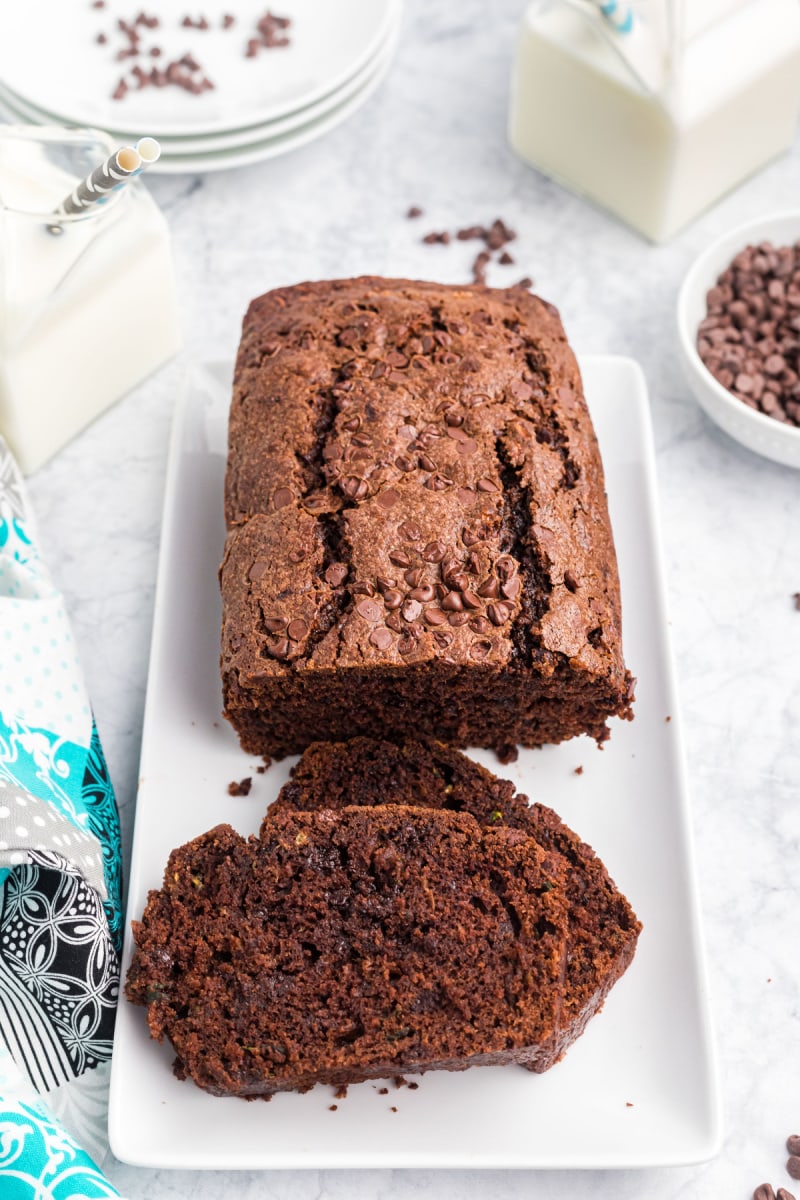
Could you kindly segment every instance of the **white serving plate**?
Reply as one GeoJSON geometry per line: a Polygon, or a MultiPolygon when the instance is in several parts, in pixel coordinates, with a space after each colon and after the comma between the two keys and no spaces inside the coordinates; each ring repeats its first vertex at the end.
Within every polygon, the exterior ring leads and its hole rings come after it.
{"type": "Polygon", "coordinates": [[[315,102],[338,89],[373,58],[399,17],[400,0],[342,0],[322,5],[313,0],[287,0],[273,7],[277,14],[291,18],[291,46],[261,51],[255,59],[244,58],[243,50],[265,8],[263,0],[238,0],[236,5],[205,6],[205,14],[214,27],[206,32],[183,28],[180,23],[188,8],[177,0],[162,0],[157,11],[162,25],[155,31],[141,30],[144,50],[154,43],[163,49],[163,57],[115,61],[117,18],[129,20],[138,11],[115,0],[107,0],[105,10],[96,10],[89,4],[54,4],[49,0],[26,0],[26,4],[0,5],[0,82],[22,101],[67,123],[128,131],[130,136],[182,137],[220,133],[275,120],[315,102]],[[121,102],[110,99],[117,81],[136,60],[146,67],[178,57],[188,51],[194,54],[215,84],[215,89],[195,97],[178,88],[131,90],[121,102]],[[222,15],[233,8],[237,25],[227,32],[219,28],[222,15]],[[101,48],[95,41],[98,32],[106,32],[110,42],[101,48]]]}
{"type": "MultiPolygon", "coordinates": [[[[348,79],[336,89],[310,104],[274,120],[212,134],[197,133],[187,137],[160,136],[162,155],[166,158],[183,155],[195,158],[222,150],[227,151],[241,147],[246,149],[257,143],[297,131],[326,116],[352,97],[365,91],[365,87],[375,75],[382,74],[396,48],[399,34],[399,19],[377,47],[374,55],[348,79]]],[[[59,124],[59,116],[41,109],[25,101],[0,83],[0,104],[10,115],[32,124],[59,124]]],[[[104,131],[121,142],[131,139],[131,131],[106,124],[104,131]]],[[[158,173],[159,165],[158,161],[150,170],[158,173]]]]}
{"type": "MultiPolygon", "coordinates": [[[[195,139],[197,146],[182,142],[184,149],[174,151],[172,142],[163,142],[161,157],[149,169],[150,174],[177,174],[228,170],[273,158],[299,148],[331,131],[355,113],[370,97],[385,77],[393,57],[397,42],[396,33],[391,35],[376,58],[370,61],[366,69],[358,73],[354,86],[346,84],[334,96],[334,103],[326,102],[311,106],[312,118],[306,119],[306,109],[300,122],[286,117],[285,132],[275,134],[273,125],[285,125],[280,121],[233,134],[195,139]]],[[[29,106],[24,105],[0,85],[0,109],[25,122],[37,123],[46,118],[35,115],[29,106]]]]}
{"type": "MultiPolygon", "coordinates": [[[[419,1088],[379,1094],[377,1082],[358,1084],[332,1112],[333,1089],[321,1086],[304,1095],[280,1094],[267,1103],[215,1098],[172,1076],[170,1047],[149,1041],[144,1010],[121,1001],[112,1066],[109,1126],[111,1148],[121,1160],[142,1165],[181,1168],[512,1168],[637,1167],[685,1163],[711,1157],[721,1144],[721,1121],[693,867],[690,823],[657,528],[653,451],[645,383],[638,365],[628,359],[593,357],[582,362],[586,391],[602,451],[622,582],[626,660],[638,679],[635,722],[617,722],[602,753],[586,738],[538,751],[522,751],[517,762],[502,768],[489,752],[473,756],[557,810],[597,850],[645,925],[634,962],[563,1062],[541,1076],[515,1068],[478,1068],[465,1073],[432,1072],[419,1078],[419,1088]]],[[[220,612],[216,573],[223,546],[222,493],[231,369],[213,367],[195,374],[177,408],[169,462],[130,883],[129,920],[141,916],[148,888],[159,887],[169,850],[224,820],[243,834],[253,833],[289,772],[289,759],[260,775],[219,713],[218,645],[220,612]],[[248,775],[254,779],[249,797],[230,798],[227,785],[248,775]]],[[[128,930],[122,965],[126,972],[132,948],[128,930]]]]}

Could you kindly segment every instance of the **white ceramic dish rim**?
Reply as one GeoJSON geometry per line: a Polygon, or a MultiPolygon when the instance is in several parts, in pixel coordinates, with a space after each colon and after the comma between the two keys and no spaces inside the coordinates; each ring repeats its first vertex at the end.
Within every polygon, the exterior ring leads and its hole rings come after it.
{"type": "MultiPolygon", "coordinates": [[[[142,1012],[121,1006],[112,1070],[109,1127],[112,1149],[125,1162],[176,1168],[408,1167],[629,1168],[700,1161],[716,1154],[722,1135],[716,1051],[712,1035],[687,792],[659,548],[653,451],[644,378],[630,359],[600,357],[582,362],[588,395],[596,394],[606,439],[616,464],[609,499],[623,521],[630,634],[641,669],[637,726],[619,725],[605,751],[579,772],[594,785],[568,785],[591,749],[583,740],[520,755],[520,762],[502,771],[524,788],[579,806],[563,813],[604,853],[617,841],[609,867],[638,907],[646,927],[634,964],[609,998],[606,1008],[559,1067],[541,1078],[496,1067],[457,1076],[435,1071],[412,1093],[403,1093],[398,1116],[392,1118],[368,1085],[357,1085],[335,1119],[330,1117],[328,1089],[278,1097],[270,1108],[211,1098],[171,1077],[169,1048],[148,1044],[142,1012]],[[597,789],[627,796],[623,809],[599,807],[597,789]],[[635,892],[625,886],[632,870],[639,881],[635,892]],[[453,1105],[462,1118],[447,1119],[453,1105]],[[559,1122],[548,1135],[547,1120],[559,1122]]],[[[168,848],[225,818],[245,832],[263,809],[259,789],[280,787],[286,768],[278,763],[254,790],[255,815],[221,806],[226,781],[248,770],[231,732],[212,718],[217,712],[216,652],[197,657],[196,638],[213,637],[218,600],[207,591],[188,642],[173,637],[176,602],[188,638],[184,596],[199,584],[193,558],[203,569],[223,539],[218,496],[224,464],[224,403],[231,368],[212,366],[194,375],[178,408],[170,451],[141,768],[141,786],[130,885],[133,910],[158,882],[168,848]],[[165,805],[165,799],[182,793],[194,778],[192,807],[165,805]],[[200,674],[185,656],[192,644],[200,674]],[[192,548],[197,538],[214,543],[200,551],[192,548]]],[[[127,930],[123,972],[130,958],[131,940],[127,930]]]]}
{"type": "MultiPolygon", "coordinates": [[[[215,134],[202,132],[191,136],[158,135],[163,157],[194,156],[247,147],[258,141],[293,132],[324,116],[355,94],[365,84],[396,49],[400,26],[399,8],[394,21],[369,58],[346,80],[316,100],[278,118],[255,124],[248,124],[215,134]]],[[[22,118],[26,124],[61,124],[61,116],[32,103],[15,92],[0,81],[0,107],[4,106],[12,115],[22,118]]],[[[128,127],[104,125],[104,130],[111,137],[123,142],[129,140],[134,136],[128,127]]],[[[157,172],[159,168],[157,163],[151,169],[157,172]]]]}
{"type": "MultiPolygon", "coordinates": [[[[800,466],[800,427],[786,425],[745,405],[717,381],[702,361],[696,347],[697,326],[705,314],[705,294],[738,251],[751,243],[786,236],[781,231],[785,225],[794,227],[794,240],[800,239],[800,209],[791,209],[748,221],[737,226],[718,238],[695,259],[684,278],[678,295],[677,310],[678,335],[682,351],[697,379],[698,386],[705,386],[717,405],[729,410],[738,423],[750,423],[754,431],[768,435],[771,439],[786,438],[787,451],[796,450],[797,462],[800,466]],[[696,320],[699,305],[702,315],[696,320]]],[[[762,453],[756,443],[746,443],[755,453],[762,453]]],[[[714,409],[710,406],[705,409],[714,420],[714,409]]]]}
{"type": "MultiPolygon", "coordinates": [[[[332,73],[327,80],[309,89],[298,105],[296,98],[270,103],[248,123],[257,128],[269,120],[277,119],[298,109],[316,102],[325,95],[337,90],[372,58],[389,30],[397,25],[402,11],[402,0],[376,0],[383,10],[378,16],[376,24],[357,54],[332,73]]],[[[81,104],[70,112],[54,113],[46,106],[38,105],[31,96],[29,87],[13,87],[5,82],[5,89],[27,105],[31,105],[50,116],[56,116],[59,122],[77,125],[106,127],[106,123],[101,116],[83,108],[81,104]]],[[[135,125],[136,136],[140,136],[140,129],[147,125],[147,132],[156,137],[189,137],[198,132],[198,124],[189,122],[165,122],[143,117],[135,125]]],[[[222,133],[243,125],[232,126],[226,117],[209,120],[199,131],[203,134],[222,133]]]]}
{"type": "MultiPolygon", "coordinates": [[[[167,175],[221,171],[249,165],[282,155],[301,147],[332,130],[356,112],[369,98],[383,80],[391,64],[396,44],[394,39],[378,60],[370,64],[370,73],[362,80],[358,89],[318,117],[284,134],[261,138],[241,146],[192,154],[177,154],[163,153],[156,163],[149,169],[149,173],[167,175]]],[[[15,112],[7,101],[0,99],[0,108],[4,104],[13,115],[25,116],[15,112]]]]}

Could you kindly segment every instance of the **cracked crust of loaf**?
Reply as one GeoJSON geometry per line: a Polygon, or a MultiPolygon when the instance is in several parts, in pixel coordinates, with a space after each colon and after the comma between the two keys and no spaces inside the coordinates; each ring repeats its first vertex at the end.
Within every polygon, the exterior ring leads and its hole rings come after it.
{"type": "Polygon", "coordinates": [[[619,586],[601,462],[577,367],[555,308],[525,291],[364,278],[282,288],[252,301],[245,319],[234,380],[225,499],[228,534],[221,571],[223,614],[221,661],[225,709],[247,751],[278,756],[297,751],[316,738],[403,732],[413,712],[425,714],[434,733],[456,745],[536,745],[585,732],[604,741],[608,716],[630,717],[633,682],[622,659],[619,586]]]}

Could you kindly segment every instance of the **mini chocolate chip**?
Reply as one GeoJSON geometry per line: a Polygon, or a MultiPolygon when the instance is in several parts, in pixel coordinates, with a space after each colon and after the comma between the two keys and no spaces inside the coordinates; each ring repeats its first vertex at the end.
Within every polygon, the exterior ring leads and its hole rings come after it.
{"type": "Polygon", "coordinates": [[[384,650],[388,649],[393,644],[393,639],[389,630],[384,627],[379,627],[372,632],[370,636],[369,641],[379,649],[384,650]]]}
{"type": "Polygon", "coordinates": [[[289,642],[286,636],[266,643],[266,647],[268,654],[272,657],[278,659],[285,659],[289,651],[289,642]]]}
{"type": "Polygon", "coordinates": [[[327,569],[325,573],[325,579],[328,584],[333,587],[339,587],[345,580],[349,572],[347,564],[339,562],[333,562],[327,569]]]}
{"type": "Polygon", "coordinates": [[[477,490],[485,493],[492,492],[497,492],[499,489],[497,485],[491,480],[485,477],[478,480],[476,484],[477,490]]]}
{"type": "Polygon", "coordinates": [[[386,618],[385,623],[389,628],[398,633],[402,632],[405,627],[398,612],[392,610],[386,618]]]}
{"type": "Polygon", "coordinates": [[[463,423],[463,419],[454,425],[447,421],[447,436],[458,442],[463,441],[470,440],[468,434],[460,427],[463,423]]]}
{"type": "Polygon", "coordinates": [[[304,560],[306,556],[305,550],[301,549],[296,549],[289,552],[289,557],[290,561],[296,564],[304,560]]]}
{"type": "Polygon", "coordinates": [[[518,575],[514,575],[501,585],[501,591],[503,596],[509,600],[514,600],[520,592],[521,583],[518,575]]]}
{"type": "Polygon", "coordinates": [[[449,612],[461,612],[464,608],[461,595],[456,591],[450,591],[441,602],[441,608],[449,612]]]}
{"type": "Polygon", "coordinates": [[[366,599],[359,602],[356,606],[356,612],[364,619],[370,622],[375,622],[381,619],[382,613],[381,606],[375,601],[371,599],[366,599]]]}
{"type": "Polygon", "coordinates": [[[470,609],[477,609],[482,607],[481,600],[474,592],[467,589],[463,589],[461,594],[464,607],[470,609]]]}
{"type": "Polygon", "coordinates": [[[410,567],[410,560],[407,554],[400,550],[392,550],[388,556],[391,562],[400,567],[410,567]]]}
{"type": "Polygon", "coordinates": [[[578,590],[579,584],[574,574],[568,569],[564,573],[564,584],[570,592],[574,593],[578,590]]]}
{"type": "Polygon", "coordinates": [[[487,614],[490,620],[495,626],[499,626],[505,623],[508,619],[510,615],[510,610],[508,605],[502,602],[497,603],[490,603],[487,607],[487,614]]]}
{"type": "Polygon", "coordinates": [[[800,1155],[800,1135],[790,1135],[787,1139],[786,1144],[786,1148],[790,1155],[800,1155]]]}
{"type": "Polygon", "coordinates": [[[471,574],[478,575],[480,571],[480,565],[478,557],[475,552],[471,552],[468,557],[464,568],[471,574]]]}
{"type": "Polygon", "coordinates": [[[434,588],[429,582],[413,589],[409,594],[411,598],[423,602],[428,602],[434,598],[434,588]]]}
{"type": "Polygon", "coordinates": [[[422,529],[416,521],[409,519],[398,525],[398,533],[404,538],[409,541],[417,541],[421,539],[422,533],[422,529]]]}
{"type": "Polygon", "coordinates": [[[469,588],[469,578],[461,571],[450,574],[449,579],[452,588],[463,593],[467,589],[469,588]]]}
{"type": "Polygon", "coordinates": [[[364,595],[372,597],[376,594],[376,590],[373,584],[368,581],[358,581],[351,586],[351,591],[353,595],[364,595]]]}
{"type": "Polygon", "coordinates": [[[485,598],[495,599],[499,596],[500,588],[500,584],[495,576],[490,576],[478,589],[478,595],[485,598]]]}
{"type": "Polygon", "coordinates": [[[441,649],[446,649],[452,644],[453,636],[448,630],[437,630],[433,634],[433,639],[441,649]]]}
{"type": "Polygon", "coordinates": [[[490,622],[483,616],[478,616],[470,619],[469,624],[470,628],[475,632],[479,634],[486,634],[491,632],[492,627],[490,622]]]}
{"type": "Polygon", "coordinates": [[[292,491],[287,487],[282,487],[277,489],[273,495],[273,506],[276,510],[286,506],[292,502],[292,491]]]}
{"type": "Polygon", "coordinates": [[[433,626],[437,626],[446,623],[447,617],[445,613],[439,608],[431,608],[425,611],[424,618],[427,623],[433,626]]]}
{"type": "Polygon", "coordinates": [[[416,567],[410,569],[404,573],[404,581],[412,588],[420,585],[424,578],[424,569],[420,567],[416,567]]]}
{"type": "Polygon", "coordinates": [[[477,442],[472,439],[467,439],[457,443],[457,453],[465,457],[471,455],[477,452],[478,448],[477,442]]]}
{"type": "Polygon", "coordinates": [[[464,417],[456,410],[452,409],[448,409],[444,415],[446,425],[453,428],[460,427],[463,423],[464,417]]]}
{"type": "Polygon", "coordinates": [[[495,565],[495,569],[499,577],[502,581],[508,580],[515,570],[515,564],[514,559],[506,555],[499,558],[495,565]]]}
{"type": "Polygon", "coordinates": [[[286,627],[286,620],[281,618],[275,617],[277,618],[266,618],[264,621],[264,626],[267,632],[271,634],[276,634],[282,632],[286,627]]]}
{"type": "Polygon", "coordinates": [[[351,417],[342,424],[342,430],[349,432],[357,432],[361,425],[361,417],[357,415],[351,417]]]}
{"type": "Polygon", "coordinates": [[[382,593],[395,588],[397,582],[395,578],[380,576],[376,576],[376,585],[382,593]]]}
{"type": "Polygon", "coordinates": [[[440,563],[444,558],[446,551],[445,545],[439,541],[434,541],[427,544],[421,552],[421,556],[424,561],[434,563],[440,563]]]}
{"type": "Polygon", "coordinates": [[[351,438],[352,444],[360,448],[372,447],[373,439],[368,433],[357,433],[351,438]]]}
{"type": "Polygon", "coordinates": [[[408,473],[414,470],[415,466],[412,459],[405,455],[400,455],[395,460],[395,465],[399,471],[408,473]]]}
{"type": "Polygon", "coordinates": [[[490,653],[492,649],[492,642],[488,639],[477,639],[471,646],[469,650],[469,654],[472,659],[478,661],[484,660],[490,653]]]}
{"type": "Polygon", "coordinates": [[[417,599],[407,598],[404,603],[401,610],[403,618],[409,623],[417,619],[420,615],[422,611],[422,606],[417,599]]]}
{"type": "Polygon", "coordinates": [[[291,621],[287,627],[287,633],[289,638],[293,641],[297,642],[302,641],[308,632],[308,626],[305,620],[298,618],[291,621]]]}
{"type": "Polygon", "coordinates": [[[394,506],[400,499],[400,494],[395,488],[389,488],[380,492],[375,500],[383,509],[388,509],[394,506]]]}
{"type": "Polygon", "coordinates": [[[462,504],[470,504],[474,502],[476,498],[475,492],[468,488],[464,487],[460,487],[457,491],[457,495],[462,504]]]}
{"type": "Polygon", "coordinates": [[[468,548],[482,540],[480,535],[476,531],[465,528],[461,535],[463,544],[468,548]]]}
{"type": "Polygon", "coordinates": [[[419,455],[418,461],[420,468],[426,471],[433,472],[437,471],[437,463],[424,453],[419,455]]]}
{"type": "Polygon", "coordinates": [[[469,614],[466,612],[462,612],[455,611],[448,614],[448,623],[454,627],[459,627],[467,623],[469,619],[469,614]]]}
{"type": "Polygon", "coordinates": [[[400,591],[393,589],[388,589],[383,594],[384,603],[387,609],[392,610],[399,608],[403,601],[403,595],[400,591]]]}
{"type": "Polygon", "coordinates": [[[424,485],[429,490],[438,491],[442,491],[451,485],[452,481],[445,478],[439,474],[434,474],[429,476],[424,485]]]}
{"type": "Polygon", "coordinates": [[[257,560],[253,562],[248,575],[249,580],[254,581],[259,581],[266,575],[269,569],[269,563],[264,560],[257,560]]]}
{"type": "Polygon", "coordinates": [[[368,485],[364,479],[354,476],[350,476],[340,481],[340,485],[343,492],[349,499],[358,500],[362,499],[367,495],[368,489],[368,485]]]}

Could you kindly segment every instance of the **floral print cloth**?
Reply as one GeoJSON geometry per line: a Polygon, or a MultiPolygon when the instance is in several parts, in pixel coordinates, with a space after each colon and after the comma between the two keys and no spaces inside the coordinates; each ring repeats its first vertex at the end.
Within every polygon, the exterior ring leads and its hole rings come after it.
{"type": "Polygon", "coordinates": [[[81,1145],[102,1159],[105,1149],[105,1103],[118,989],[122,923],[120,832],[116,805],[63,603],[40,558],[19,472],[8,449],[0,437],[0,1194],[4,1200],[57,1200],[118,1195],[81,1145]]]}

